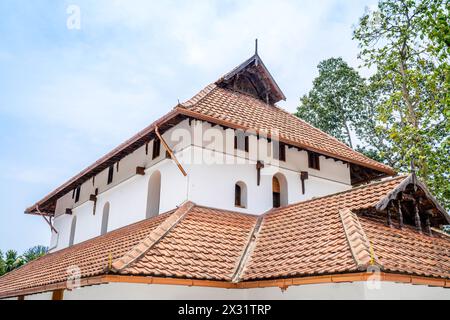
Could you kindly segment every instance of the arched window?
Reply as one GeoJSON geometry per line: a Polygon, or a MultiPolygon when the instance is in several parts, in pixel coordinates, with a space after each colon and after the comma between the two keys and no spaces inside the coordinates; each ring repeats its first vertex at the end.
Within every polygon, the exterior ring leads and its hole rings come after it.
{"type": "Polygon", "coordinates": [[[285,206],[288,204],[287,185],[287,181],[285,177],[285,176],[280,173],[278,173],[273,177],[272,182],[273,203],[273,207],[276,208],[283,206],[285,206]]]}
{"type": "Polygon", "coordinates": [[[237,207],[246,208],[247,206],[247,188],[245,183],[240,181],[235,184],[235,206],[237,207]]]}
{"type": "Polygon", "coordinates": [[[69,246],[73,246],[75,237],[76,227],[76,216],[73,216],[71,224],[70,236],[69,241],[69,246]]]}
{"type": "Polygon", "coordinates": [[[161,174],[158,170],[151,175],[151,176],[149,180],[148,189],[147,205],[146,218],[150,218],[158,215],[159,214],[160,202],[161,180],[161,174]]]}
{"type": "Polygon", "coordinates": [[[103,235],[107,233],[108,231],[108,224],[110,207],[110,203],[108,202],[104,205],[102,219],[101,231],[101,235],[103,235]]]}

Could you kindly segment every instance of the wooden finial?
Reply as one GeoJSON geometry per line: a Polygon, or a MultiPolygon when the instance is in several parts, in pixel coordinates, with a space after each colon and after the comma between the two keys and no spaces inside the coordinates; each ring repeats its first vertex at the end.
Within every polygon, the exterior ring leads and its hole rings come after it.
{"type": "Polygon", "coordinates": [[[259,54],[258,53],[258,39],[255,39],[255,55],[259,54]]]}

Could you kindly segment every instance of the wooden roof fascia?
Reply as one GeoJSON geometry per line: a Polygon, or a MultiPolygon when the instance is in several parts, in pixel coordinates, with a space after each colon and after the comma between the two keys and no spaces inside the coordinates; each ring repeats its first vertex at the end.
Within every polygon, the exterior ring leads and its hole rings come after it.
{"type": "Polygon", "coordinates": [[[286,100],[286,98],[280,87],[278,85],[257,53],[254,54],[254,55],[232,70],[223,76],[215,82],[218,85],[225,82],[229,81],[240,73],[245,71],[248,68],[255,66],[264,76],[260,76],[260,81],[264,83],[265,87],[267,82],[275,99],[271,102],[275,103],[281,100],[286,100]]]}
{"type": "MultiPolygon", "coordinates": [[[[134,276],[107,274],[80,279],[80,287],[86,287],[105,284],[114,283],[145,284],[164,285],[172,285],[194,287],[209,287],[229,289],[243,289],[262,288],[277,287],[285,289],[291,286],[295,286],[313,284],[335,283],[368,281],[373,278],[373,273],[365,272],[358,272],[356,273],[350,273],[310,276],[279,279],[259,280],[246,281],[234,283],[227,281],[196,279],[174,278],[166,278],[147,276],[134,276]]],[[[420,285],[424,285],[432,287],[437,287],[450,288],[450,279],[445,279],[428,277],[394,273],[380,272],[379,277],[379,281],[420,285]]],[[[0,295],[0,299],[38,294],[58,290],[67,290],[67,281],[58,283],[15,291],[7,292],[0,295]]]]}
{"type": "Polygon", "coordinates": [[[379,211],[383,211],[386,210],[389,204],[392,200],[396,200],[400,193],[404,192],[408,186],[413,184],[420,188],[424,193],[427,198],[431,201],[436,208],[441,214],[448,223],[450,223],[450,216],[446,211],[439,203],[430,192],[424,183],[419,180],[414,174],[411,174],[406,178],[396,187],[388,193],[386,197],[385,197],[376,204],[375,209],[379,211]]]}

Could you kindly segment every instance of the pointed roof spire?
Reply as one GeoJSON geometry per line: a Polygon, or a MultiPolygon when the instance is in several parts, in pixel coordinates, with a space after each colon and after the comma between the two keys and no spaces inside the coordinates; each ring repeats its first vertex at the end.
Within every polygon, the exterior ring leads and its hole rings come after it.
{"type": "Polygon", "coordinates": [[[250,58],[234,69],[216,81],[216,85],[222,87],[252,95],[257,98],[269,104],[274,104],[282,100],[286,100],[285,96],[260,58],[258,52],[258,39],[255,39],[255,54],[250,58]]]}

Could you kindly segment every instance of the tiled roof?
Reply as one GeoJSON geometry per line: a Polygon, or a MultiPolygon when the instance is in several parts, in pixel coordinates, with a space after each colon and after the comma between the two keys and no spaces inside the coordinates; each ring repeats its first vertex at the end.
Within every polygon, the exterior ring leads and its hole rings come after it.
{"type": "Polygon", "coordinates": [[[391,190],[401,182],[402,178],[396,178],[383,183],[378,183],[345,192],[292,205],[269,212],[264,219],[255,250],[242,277],[245,280],[252,280],[256,279],[301,276],[358,271],[358,266],[352,255],[339,212],[344,209],[355,210],[373,207],[391,190]]]}
{"type": "Polygon", "coordinates": [[[198,94],[182,105],[189,111],[244,128],[260,131],[274,132],[274,130],[278,130],[280,140],[343,160],[377,170],[391,175],[395,173],[390,167],[373,160],[355,151],[340,141],[318,129],[288,112],[274,105],[270,105],[252,96],[219,87],[212,83],[204,89],[198,94]]]}
{"type": "Polygon", "coordinates": [[[119,272],[123,274],[163,276],[167,277],[190,278],[230,281],[256,221],[256,217],[232,212],[200,207],[196,207],[189,212],[181,223],[177,226],[165,237],[134,263],[119,272]]]}
{"type": "Polygon", "coordinates": [[[198,206],[188,202],[176,210],[157,217],[139,222],[69,248],[47,255],[0,278],[0,297],[10,296],[26,289],[37,288],[67,280],[69,266],[76,266],[80,268],[82,278],[108,274],[222,281],[227,284],[236,281],[242,283],[254,280],[275,279],[360,272],[361,266],[373,258],[383,271],[437,278],[450,279],[450,237],[436,233],[431,237],[422,234],[407,226],[402,230],[387,227],[379,217],[358,214],[361,209],[371,209],[403,181],[404,176],[348,191],[295,204],[270,211],[261,217],[198,206]]]}
{"type": "Polygon", "coordinates": [[[7,292],[20,290],[52,284],[66,281],[69,275],[69,268],[75,266],[79,268],[81,277],[90,277],[106,273],[111,262],[122,257],[126,253],[133,247],[142,241],[150,232],[161,224],[172,212],[151,219],[142,221],[111,232],[104,235],[56,252],[48,254],[0,278],[0,296],[7,292]]]}
{"type": "Polygon", "coordinates": [[[376,217],[366,217],[362,216],[360,221],[379,259],[380,263],[385,271],[400,273],[408,273],[422,276],[450,278],[450,237],[430,237],[426,235],[420,234],[412,227],[406,226],[401,230],[394,228],[390,228],[376,217]]]}
{"type": "Polygon", "coordinates": [[[269,105],[252,96],[222,88],[215,84],[211,84],[202,90],[188,101],[177,106],[170,112],[153,123],[126,141],[40,200],[35,204],[27,208],[25,212],[48,215],[52,215],[58,198],[75,188],[89,178],[108,167],[113,162],[118,160],[145,144],[156,128],[172,121],[179,116],[187,116],[210,121],[218,121],[228,126],[265,132],[274,134],[276,129],[279,135],[280,141],[315,152],[375,170],[388,175],[394,175],[395,171],[391,168],[367,157],[357,152],[338,140],[275,105],[269,105]]]}

